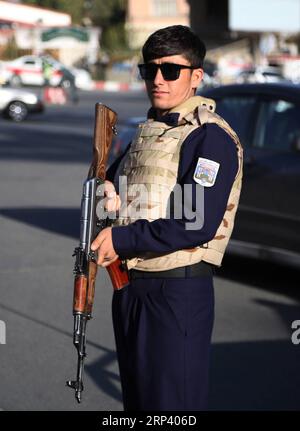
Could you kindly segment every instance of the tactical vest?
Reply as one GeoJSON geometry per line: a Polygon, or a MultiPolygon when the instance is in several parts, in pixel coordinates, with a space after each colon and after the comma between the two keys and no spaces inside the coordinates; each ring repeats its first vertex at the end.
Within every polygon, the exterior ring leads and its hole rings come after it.
{"type": "Polygon", "coordinates": [[[134,268],[138,270],[153,271],[165,270],[197,263],[202,260],[215,265],[220,266],[227,245],[232,232],[241,189],[242,171],[242,147],[236,134],[224,119],[215,113],[215,101],[198,96],[194,96],[169,112],[179,113],[178,126],[172,127],[164,123],[150,119],[138,127],[137,133],[127,153],[118,169],[118,173],[127,183],[127,191],[126,202],[122,202],[118,217],[114,224],[118,226],[126,225],[142,218],[151,221],[161,218],[167,218],[169,211],[168,204],[170,196],[177,182],[180,153],[182,144],[189,134],[206,123],[214,123],[227,132],[236,144],[238,159],[238,170],[229,197],[224,217],[213,239],[207,243],[193,248],[180,250],[161,255],[149,252],[144,253],[124,261],[129,269],[134,268]]]}

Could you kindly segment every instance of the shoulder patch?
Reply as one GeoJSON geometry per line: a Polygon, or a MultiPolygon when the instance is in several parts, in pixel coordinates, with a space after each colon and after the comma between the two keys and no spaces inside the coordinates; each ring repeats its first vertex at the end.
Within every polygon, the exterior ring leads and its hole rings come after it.
{"type": "Polygon", "coordinates": [[[194,181],[200,184],[205,187],[212,187],[215,183],[215,182],[220,165],[220,164],[214,161],[200,157],[198,160],[196,168],[193,177],[194,181]]]}

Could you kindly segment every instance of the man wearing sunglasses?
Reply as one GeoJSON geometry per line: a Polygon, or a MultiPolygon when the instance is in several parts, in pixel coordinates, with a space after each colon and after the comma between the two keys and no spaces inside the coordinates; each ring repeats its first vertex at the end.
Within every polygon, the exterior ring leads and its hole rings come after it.
{"type": "Polygon", "coordinates": [[[203,64],[205,48],[202,42],[187,26],[172,26],[157,31],[150,36],[143,47],[144,63],[139,65],[141,77],[145,80],[148,96],[151,103],[147,121],[139,127],[136,135],[124,154],[108,170],[106,178],[114,183],[121,197],[115,194],[110,202],[110,210],[118,210],[118,217],[113,227],[103,229],[91,247],[98,250],[98,265],[107,266],[119,256],[129,271],[130,284],[113,295],[113,321],[125,410],[202,410],[207,408],[210,347],[214,316],[213,268],[221,265],[222,258],[232,230],[240,193],[242,173],[242,150],[237,136],[227,123],[214,113],[214,101],[194,95],[203,77],[203,64]],[[123,197],[117,181],[122,177],[126,179],[127,191],[123,197]],[[176,214],[182,203],[183,210],[179,218],[176,214]]]}

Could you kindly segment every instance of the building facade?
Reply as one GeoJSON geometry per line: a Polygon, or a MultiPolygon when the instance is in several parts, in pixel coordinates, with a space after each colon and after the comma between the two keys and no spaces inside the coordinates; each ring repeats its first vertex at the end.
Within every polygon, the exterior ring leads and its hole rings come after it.
{"type": "Polygon", "coordinates": [[[142,46],[149,35],[160,28],[177,24],[186,25],[190,25],[190,9],[189,2],[185,0],[128,0],[128,5],[126,25],[129,45],[131,49],[138,49],[142,46]]]}

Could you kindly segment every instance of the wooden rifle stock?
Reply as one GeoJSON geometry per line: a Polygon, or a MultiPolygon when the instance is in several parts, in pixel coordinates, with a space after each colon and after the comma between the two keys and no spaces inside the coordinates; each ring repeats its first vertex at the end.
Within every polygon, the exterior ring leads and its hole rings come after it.
{"type": "MultiPolygon", "coordinates": [[[[88,177],[94,176],[105,180],[107,162],[112,141],[113,133],[116,133],[116,126],[117,114],[103,104],[96,104],[94,137],[93,158],[88,177]]],[[[108,272],[114,289],[119,290],[129,283],[127,270],[123,267],[120,259],[118,259],[107,267],[106,266],[108,272]]]]}

